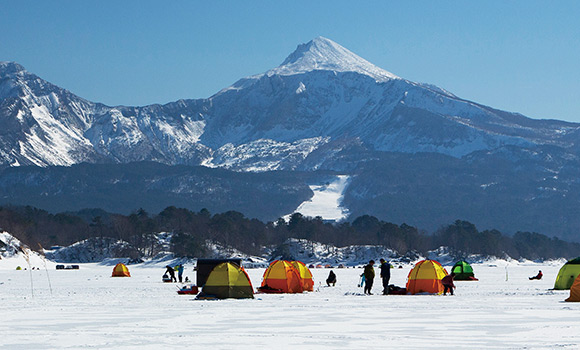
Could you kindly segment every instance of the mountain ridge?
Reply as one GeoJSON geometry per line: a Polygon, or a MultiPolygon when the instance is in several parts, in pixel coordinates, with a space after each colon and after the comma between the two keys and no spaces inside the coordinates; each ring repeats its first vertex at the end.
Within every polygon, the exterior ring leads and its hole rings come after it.
{"type": "MultiPolygon", "coordinates": [[[[526,230],[536,230],[567,237],[580,230],[580,224],[568,214],[570,206],[580,205],[579,181],[574,173],[580,166],[580,124],[556,120],[537,120],[463,99],[436,86],[408,81],[376,66],[329,39],[320,37],[301,45],[278,66],[263,73],[243,78],[206,99],[184,99],[169,103],[144,106],[108,106],[83,99],[28,72],[17,63],[0,62],[0,167],[37,166],[43,167],[70,166],[81,163],[118,164],[155,162],[167,165],[203,166],[240,172],[301,171],[325,171],[355,176],[345,193],[346,208],[358,215],[368,213],[393,222],[435,226],[462,217],[486,228],[494,220],[504,225],[492,225],[511,233],[519,225],[509,222],[508,212],[526,224],[526,230]],[[384,168],[385,164],[393,168],[402,167],[406,176],[391,174],[384,168]],[[451,193],[452,203],[438,204],[438,198],[451,193]],[[530,217],[541,217],[541,224],[528,226],[530,217]],[[558,217],[563,227],[551,225],[550,217],[558,217]],[[431,173],[424,178],[413,176],[418,170],[431,173]],[[384,204],[384,200],[398,203],[404,210],[384,204]],[[525,209],[525,213],[510,212],[513,206],[525,209]],[[464,187],[456,186],[449,178],[461,181],[464,187]],[[457,174],[449,173],[444,166],[456,169],[457,174]],[[491,219],[485,217],[486,210],[495,214],[491,219]],[[502,188],[504,193],[494,192],[493,188],[502,188]],[[503,212],[488,208],[503,207],[503,212]],[[413,162],[421,158],[425,164],[413,162]]],[[[285,215],[289,212],[273,212],[269,215],[285,215]]]]}
{"type": "Polygon", "coordinates": [[[540,144],[557,144],[566,148],[577,146],[580,138],[580,124],[551,120],[533,120],[520,114],[502,111],[460,98],[436,86],[408,81],[379,68],[329,39],[319,36],[308,43],[299,45],[279,66],[260,74],[242,79],[207,99],[184,99],[162,105],[156,104],[141,107],[119,106],[111,107],[85,100],[28,72],[19,64],[6,62],[0,63],[0,115],[4,115],[2,124],[12,135],[0,135],[0,162],[9,166],[32,164],[43,166],[56,165],[69,165],[85,161],[96,162],[157,161],[163,163],[230,167],[233,159],[224,159],[232,147],[243,146],[247,149],[257,142],[263,149],[265,139],[273,146],[264,153],[273,153],[282,158],[296,147],[302,150],[281,162],[268,162],[256,156],[256,164],[247,164],[246,169],[262,170],[299,168],[307,156],[313,139],[318,138],[318,146],[341,139],[361,140],[365,147],[378,151],[419,152],[435,152],[460,157],[482,149],[489,150],[509,144],[528,146],[540,144]]]}

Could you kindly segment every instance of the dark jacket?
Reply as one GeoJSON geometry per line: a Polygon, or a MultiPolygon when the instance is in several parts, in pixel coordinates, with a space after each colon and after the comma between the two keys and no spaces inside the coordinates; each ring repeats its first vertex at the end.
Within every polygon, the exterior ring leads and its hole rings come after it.
{"type": "Polygon", "coordinates": [[[368,264],[364,267],[364,270],[363,275],[364,275],[366,280],[373,280],[375,276],[375,272],[373,266],[374,265],[368,264]]]}
{"type": "Polygon", "coordinates": [[[453,277],[450,275],[446,275],[448,276],[443,277],[441,281],[443,285],[449,286],[454,288],[455,287],[453,281],[453,277]]]}
{"type": "Polygon", "coordinates": [[[385,262],[381,264],[380,269],[380,277],[389,279],[390,277],[390,264],[387,262],[385,262]]]}
{"type": "Polygon", "coordinates": [[[333,271],[330,271],[329,275],[326,281],[328,283],[336,283],[336,276],[333,271]]]}

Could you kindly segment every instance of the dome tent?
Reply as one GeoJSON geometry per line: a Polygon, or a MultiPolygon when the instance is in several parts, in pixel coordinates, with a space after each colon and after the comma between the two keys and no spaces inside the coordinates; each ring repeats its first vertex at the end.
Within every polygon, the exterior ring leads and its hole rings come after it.
{"type": "Polygon", "coordinates": [[[302,281],[303,290],[306,291],[313,291],[313,289],[314,283],[312,274],[308,267],[303,263],[300,261],[292,261],[292,264],[294,267],[299,273],[300,277],[302,281]]]}
{"type": "Polygon", "coordinates": [[[131,277],[130,273],[127,267],[122,263],[118,263],[114,268],[113,270],[112,277],[131,277]]]}
{"type": "Polygon", "coordinates": [[[470,264],[465,261],[462,260],[455,263],[451,270],[452,273],[455,273],[455,280],[471,280],[476,281],[479,279],[475,278],[473,270],[470,264]]]}
{"type": "Polygon", "coordinates": [[[276,260],[270,264],[264,273],[262,284],[259,290],[266,293],[303,293],[303,284],[299,273],[290,262],[283,260],[276,260]]]}
{"type": "Polygon", "coordinates": [[[580,274],[574,281],[574,282],[570,288],[570,294],[569,298],[565,299],[566,302],[580,302],[580,274]]]}
{"type": "Polygon", "coordinates": [[[560,269],[555,282],[554,289],[559,290],[563,290],[570,289],[575,280],[580,274],[580,257],[567,261],[560,269]]]}
{"type": "Polygon", "coordinates": [[[440,280],[447,275],[447,271],[442,267],[440,263],[434,260],[423,260],[418,262],[410,272],[408,278],[406,288],[408,294],[417,294],[422,293],[439,294],[443,293],[443,286],[440,280]]]}
{"type": "Polygon", "coordinates": [[[224,262],[214,267],[207,279],[198,298],[203,299],[213,298],[219,299],[236,298],[234,299],[252,298],[254,297],[253,288],[249,277],[244,269],[235,263],[229,262],[224,262]]]}

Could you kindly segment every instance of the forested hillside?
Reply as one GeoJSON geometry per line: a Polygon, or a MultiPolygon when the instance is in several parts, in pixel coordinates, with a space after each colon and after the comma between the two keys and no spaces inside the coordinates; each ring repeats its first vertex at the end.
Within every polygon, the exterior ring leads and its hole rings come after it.
{"type": "Polygon", "coordinates": [[[442,227],[432,234],[405,224],[399,225],[382,221],[372,216],[363,215],[351,222],[335,223],[324,222],[321,218],[305,217],[299,213],[293,214],[288,222],[281,220],[265,223],[256,219],[250,219],[235,211],[213,214],[206,209],[196,212],[169,206],[158,214],[152,214],[139,210],[129,215],[111,214],[98,209],[67,213],[54,214],[28,206],[24,207],[0,207],[0,229],[9,232],[33,248],[67,245],[89,238],[111,238],[130,243],[131,258],[151,256],[156,253],[157,232],[172,232],[171,250],[178,256],[191,257],[203,257],[205,253],[205,242],[211,241],[235,248],[245,253],[259,255],[265,246],[275,247],[290,238],[301,238],[337,246],[362,245],[380,245],[394,250],[402,255],[412,251],[422,253],[444,246],[463,254],[478,254],[491,256],[534,259],[569,258],[580,255],[580,243],[573,243],[531,232],[519,232],[510,237],[496,230],[479,231],[472,223],[459,220],[442,227]]]}

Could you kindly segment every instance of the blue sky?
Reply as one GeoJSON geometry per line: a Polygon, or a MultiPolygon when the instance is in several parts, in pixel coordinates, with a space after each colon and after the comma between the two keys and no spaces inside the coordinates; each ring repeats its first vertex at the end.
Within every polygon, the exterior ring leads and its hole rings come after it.
{"type": "Polygon", "coordinates": [[[3,1],[0,6],[0,61],[16,61],[37,75],[86,99],[111,105],[141,105],[170,102],[182,98],[205,98],[230,85],[240,78],[263,72],[280,64],[298,45],[319,36],[327,37],[380,67],[409,80],[435,84],[463,98],[535,118],[551,118],[580,122],[580,1],[547,2],[543,1],[375,1],[363,2],[341,1],[213,1],[3,1]]]}

